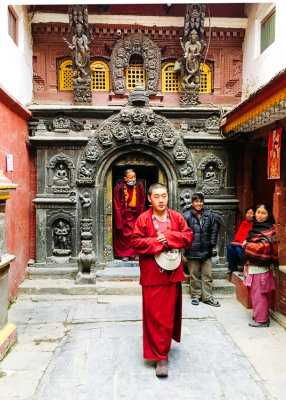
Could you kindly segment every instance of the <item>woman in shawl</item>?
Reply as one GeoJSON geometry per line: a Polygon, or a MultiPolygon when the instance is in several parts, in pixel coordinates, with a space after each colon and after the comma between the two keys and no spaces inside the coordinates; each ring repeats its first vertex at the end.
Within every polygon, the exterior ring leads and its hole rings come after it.
{"type": "Polygon", "coordinates": [[[252,301],[254,320],[248,324],[252,327],[268,327],[270,322],[269,319],[269,293],[273,290],[275,290],[275,286],[273,274],[273,268],[278,267],[278,250],[275,230],[274,227],[275,221],[270,207],[265,204],[258,204],[256,208],[252,229],[250,230],[245,242],[243,244],[245,248],[245,259],[246,263],[245,270],[245,285],[249,287],[250,296],[252,301]]]}

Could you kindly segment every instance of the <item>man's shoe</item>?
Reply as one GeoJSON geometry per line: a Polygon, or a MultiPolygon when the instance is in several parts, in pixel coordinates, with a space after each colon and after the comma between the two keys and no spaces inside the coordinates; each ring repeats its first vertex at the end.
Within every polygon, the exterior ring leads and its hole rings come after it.
{"type": "Polygon", "coordinates": [[[124,262],[128,262],[129,261],[129,257],[123,257],[122,260],[124,262]]]}
{"type": "Polygon", "coordinates": [[[192,298],[191,300],[191,304],[194,305],[199,305],[199,299],[197,298],[192,298]]]}
{"type": "Polygon", "coordinates": [[[204,303],[215,307],[220,307],[220,303],[212,298],[208,299],[210,300],[203,301],[204,303]]]}
{"type": "Polygon", "coordinates": [[[168,375],[168,360],[159,360],[158,362],[157,360],[156,375],[158,377],[167,377],[168,375]]]}
{"type": "Polygon", "coordinates": [[[270,322],[269,318],[266,322],[259,322],[253,321],[248,324],[251,327],[258,327],[256,328],[263,327],[269,327],[270,323],[270,322]]]}

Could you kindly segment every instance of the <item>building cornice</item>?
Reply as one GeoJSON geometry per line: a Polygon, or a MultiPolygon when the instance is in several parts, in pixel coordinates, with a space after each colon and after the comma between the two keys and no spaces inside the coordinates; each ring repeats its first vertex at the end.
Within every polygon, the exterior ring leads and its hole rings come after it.
{"type": "Polygon", "coordinates": [[[271,123],[280,119],[285,118],[286,114],[286,71],[285,69],[271,79],[267,84],[255,91],[252,95],[226,114],[222,120],[221,127],[225,133],[229,136],[239,132],[249,131],[249,132],[271,123]]]}
{"type": "MultiPolygon", "coordinates": [[[[134,24],[123,24],[120,18],[120,24],[94,24],[89,22],[89,28],[95,38],[102,38],[115,40],[122,39],[123,36],[138,33],[148,36],[153,39],[166,39],[183,36],[183,26],[178,26],[166,25],[161,27],[154,23],[154,25],[150,26],[134,24]]],[[[47,41],[48,36],[56,36],[71,35],[69,24],[60,22],[50,22],[48,23],[32,23],[32,33],[35,40],[43,35],[47,41]]],[[[223,27],[212,27],[211,30],[205,30],[205,36],[209,37],[211,31],[212,40],[227,38],[243,39],[245,34],[245,28],[223,27]]]]}

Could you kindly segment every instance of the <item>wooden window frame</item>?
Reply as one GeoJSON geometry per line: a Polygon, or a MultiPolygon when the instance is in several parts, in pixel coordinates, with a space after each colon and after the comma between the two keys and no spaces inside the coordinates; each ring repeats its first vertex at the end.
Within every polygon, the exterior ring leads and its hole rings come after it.
{"type": "Polygon", "coordinates": [[[128,82],[129,81],[128,76],[129,78],[129,73],[130,69],[134,68],[135,71],[136,66],[135,68],[131,66],[130,65],[130,61],[132,57],[132,56],[136,55],[141,57],[142,59],[142,65],[143,79],[142,83],[145,90],[146,84],[146,73],[144,60],[142,55],[138,53],[132,53],[129,60],[128,66],[125,71],[126,85],[126,89],[129,90],[134,90],[135,86],[133,87],[130,86],[128,82]]]}
{"type": "MultiPolygon", "coordinates": [[[[162,92],[165,93],[180,93],[181,91],[181,83],[180,76],[178,76],[178,90],[166,90],[166,70],[169,66],[173,65],[174,67],[175,63],[176,62],[169,62],[163,66],[162,71],[162,76],[161,81],[162,79],[162,92]]],[[[176,72],[175,70],[174,73],[176,72]]]]}
{"type": "MultiPolygon", "coordinates": [[[[200,63],[200,71],[202,71],[202,68],[206,68],[209,75],[207,78],[207,91],[205,92],[199,91],[200,94],[207,94],[212,93],[212,68],[206,63],[200,63]]],[[[200,75],[201,77],[201,72],[200,75]]]]}
{"type": "Polygon", "coordinates": [[[103,65],[105,69],[102,70],[105,71],[105,84],[106,88],[104,89],[93,89],[92,86],[92,76],[91,79],[91,90],[97,92],[105,91],[109,91],[109,86],[110,88],[109,81],[109,67],[107,63],[103,61],[99,60],[93,60],[90,66],[91,71],[91,75],[92,75],[92,71],[93,65],[97,63],[103,65]]]}
{"type": "Polygon", "coordinates": [[[16,45],[18,46],[18,16],[13,7],[9,5],[8,8],[8,33],[11,38],[16,45]],[[13,34],[13,38],[11,35],[9,29],[9,23],[10,13],[15,20],[15,25],[13,34]]]}
{"type": "Polygon", "coordinates": [[[276,8],[275,8],[270,12],[269,12],[267,16],[261,21],[260,28],[260,54],[262,54],[271,44],[275,42],[275,37],[276,19],[276,8]],[[262,30],[263,24],[273,16],[274,13],[275,15],[274,32],[274,38],[272,42],[267,44],[267,46],[266,47],[262,49],[262,30]]]}
{"type": "Polygon", "coordinates": [[[58,71],[58,90],[61,91],[73,91],[74,89],[75,88],[69,89],[63,89],[62,86],[62,80],[61,82],[62,76],[62,69],[61,69],[63,64],[65,64],[65,67],[67,64],[71,64],[72,66],[72,60],[70,58],[60,61],[57,69],[58,71]]]}

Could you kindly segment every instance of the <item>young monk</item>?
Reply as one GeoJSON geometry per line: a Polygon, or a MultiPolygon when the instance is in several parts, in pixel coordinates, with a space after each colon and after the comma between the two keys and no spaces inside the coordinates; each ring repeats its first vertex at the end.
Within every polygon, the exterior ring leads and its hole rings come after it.
{"type": "Polygon", "coordinates": [[[168,194],[167,189],[163,184],[155,183],[149,188],[148,199],[152,207],[138,217],[135,225],[133,237],[131,243],[133,247],[139,254],[140,282],[142,286],[143,304],[143,348],[144,358],[156,361],[156,376],[161,377],[168,377],[168,354],[170,350],[172,338],[178,342],[180,341],[181,333],[182,297],[181,282],[185,280],[182,263],[180,249],[190,247],[193,239],[193,233],[183,218],[178,212],[168,209],[168,194]]]}

